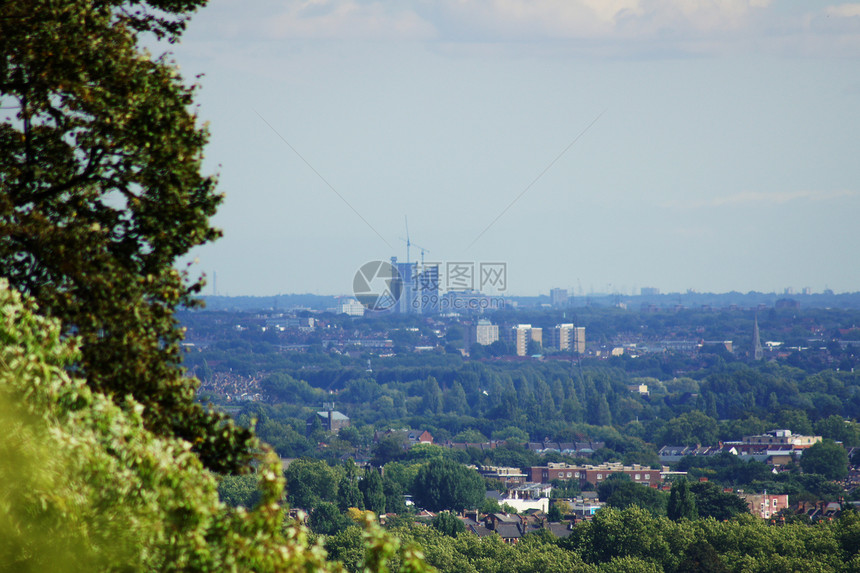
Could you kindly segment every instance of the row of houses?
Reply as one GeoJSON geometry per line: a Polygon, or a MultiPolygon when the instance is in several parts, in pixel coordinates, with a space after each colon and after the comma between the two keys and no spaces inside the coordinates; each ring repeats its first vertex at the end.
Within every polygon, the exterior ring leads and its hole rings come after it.
{"type": "Polygon", "coordinates": [[[658,454],[662,463],[669,463],[676,462],[687,456],[706,456],[719,455],[725,453],[741,456],[745,459],[769,463],[775,466],[779,466],[787,464],[801,456],[804,450],[821,441],[822,436],[810,436],[794,434],[788,429],[778,429],[757,435],[745,436],[739,441],[732,441],[720,442],[714,446],[665,446],[659,450],[658,454]]]}

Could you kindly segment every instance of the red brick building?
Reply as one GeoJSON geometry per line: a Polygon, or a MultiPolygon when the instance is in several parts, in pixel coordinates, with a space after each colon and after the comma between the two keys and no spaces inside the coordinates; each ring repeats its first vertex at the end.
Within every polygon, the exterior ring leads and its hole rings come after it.
{"type": "Polygon", "coordinates": [[[596,486],[613,474],[622,473],[627,475],[635,482],[653,487],[657,487],[662,483],[661,470],[635,464],[631,466],[624,466],[618,463],[610,463],[598,465],[572,465],[565,463],[549,463],[545,466],[535,466],[530,469],[530,482],[548,483],[556,479],[563,480],[579,480],[581,486],[588,482],[596,486]]]}

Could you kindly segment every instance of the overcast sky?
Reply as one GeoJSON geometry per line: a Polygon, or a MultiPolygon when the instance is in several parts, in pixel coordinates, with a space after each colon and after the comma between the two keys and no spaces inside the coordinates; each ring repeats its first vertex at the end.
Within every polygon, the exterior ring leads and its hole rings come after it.
{"type": "Polygon", "coordinates": [[[218,294],[349,293],[355,271],[366,261],[406,256],[404,215],[412,242],[426,249],[427,262],[507,262],[508,293],[528,295],[563,286],[573,291],[636,294],[646,285],[670,291],[783,291],[785,287],[858,291],[860,281],[860,4],[799,0],[466,0],[368,2],[359,0],[277,1],[213,0],[192,21],[174,56],[187,80],[201,72],[200,116],[211,123],[206,171],[219,173],[226,199],[215,220],[225,237],[196,251],[197,272],[216,273],[218,294]]]}

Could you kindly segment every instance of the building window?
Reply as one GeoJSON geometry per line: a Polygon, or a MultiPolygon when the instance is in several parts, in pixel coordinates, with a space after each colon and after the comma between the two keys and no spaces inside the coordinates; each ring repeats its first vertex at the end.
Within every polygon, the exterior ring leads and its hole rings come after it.
{"type": "Polygon", "coordinates": [[[574,472],[574,476],[575,478],[579,478],[580,477],[580,473],[578,472],[574,472]]]}
{"type": "Polygon", "coordinates": [[[778,501],[777,499],[773,499],[772,503],[773,507],[777,507],[778,503],[778,501]]]}
{"type": "Polygon", "coordinates": [[[568,471],[567,474],[567,478],[571,478],[572,477],[572,473],[568,471]]]}
{"type": "Polygon", "coordinates": [[[641,475],[637,473],[636,475],[635,473],[635,480],[639,480],[641,479],[641,475]]]}
{"type": "Polygon", "coordinates": [[[646,480],[650,480],[650,474],[645,474],[645,476],[644,476],[646,480]]]}
{"type": "Polygon", "coordinates": [[[601,480],[603,476],[601,475],[603,474],[599,473],[597,475],[597,479],[600,480],[601,480]]]}

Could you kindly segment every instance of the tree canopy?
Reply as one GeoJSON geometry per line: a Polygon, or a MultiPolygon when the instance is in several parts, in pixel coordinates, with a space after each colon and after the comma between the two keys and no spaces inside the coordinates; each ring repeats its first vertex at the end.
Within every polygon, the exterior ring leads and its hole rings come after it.
{"type": "Polygon", "coordinates": [[[828,439],[814,444],[803,452],[800,462],[804,472],[821,474],[826,478],[832,480],[844,479],[848,474],[848,456],[844,447],[828,439]]]}
{"type": "Polygon", "coordinates": [[[418,471],[413,488],[413,495],[417,504],[431,511],[448,510],[459,511],[469,508],[475,508],[479,507],[485,495],[484,481],[477,472],[449,459],[434,459],[418,471]]]}
{"type": "Polygon", "coordinates": [[[203,282],[192,280],[174,266],[190,249],[220,236],[208,222],[222,198],[215,190],[215,178],[200,173],[207,133],[192,110],[194,87],[186,86],[166,56],[154,58],[140,46],[141,34],[178,41],[189,17],[206,0],[39,0],[10,0],[0,3],[0,106],[7,114],[0,123],[0,275],[39,303],[39,312],[61,319],[64,331],[78,335],[82,349],[76,367],[92,388],[112,396],[121,405],[130,394],[143,407],[146,426],[161,435],[181,437],[190,443],[210,469],[236,472],[246,466],[255,443],[251,431],[234,427],[227,417],[206,411],[193,402],[195,385],[182,375],[180,345],[183,334],[173,314],[178,307],[193,307],[203,282]]]}

